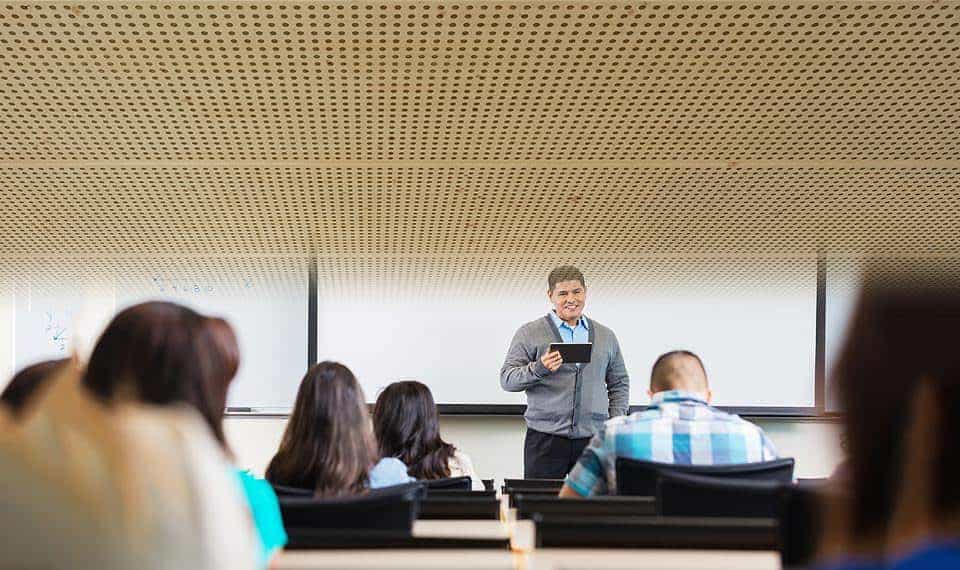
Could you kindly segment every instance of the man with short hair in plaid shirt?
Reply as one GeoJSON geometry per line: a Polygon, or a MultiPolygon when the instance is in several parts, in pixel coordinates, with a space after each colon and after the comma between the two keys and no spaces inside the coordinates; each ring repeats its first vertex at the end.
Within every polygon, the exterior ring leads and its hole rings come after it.
{"type": "Polygon", "coordinates": [[[608,420],[594,437],[567,478],[560,493],[561,497],[586,497],[603,494],[616,494],[615,458],[624,457],[666,463],[708,465],[750,463],[777,459],[777,451],[759,427],[735,415],[721,411],[709,405],[712,395],[708,385],[705,369],[699,357],[688,351],[673,351],[660,356],[653,366],[650,385],[651,404],[646,410],[608,420]]]}

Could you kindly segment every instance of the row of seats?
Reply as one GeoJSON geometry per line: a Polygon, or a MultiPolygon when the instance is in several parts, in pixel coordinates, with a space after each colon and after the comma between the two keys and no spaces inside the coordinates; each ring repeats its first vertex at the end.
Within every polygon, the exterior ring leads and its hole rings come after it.
{"type": "MultiPolygon", "coordinates": [[[[794,483],[792,459],[734,466],[686,466],[622,459],[617,464],[619,488],[631,494],[574,500],[556,497],[563,480],[506,479],[500,492],[509,498],[518,519],[534,520],[538,547],[586,547],[779,549],[786,567],[809,560],[813,546],[810,537],[813,526],[812,482],[794,483]]],[[[346,499],[315,499],[310,490],[276,487],[291,549],[382,547],[508,547],[506,540],[472,539],[423,539],[411,534],[416,519],[499,519],[500,501],[490,481],[485,481],[486,491],[471,491],[469,478],[461,477],[376,489],[363,496],[346,499]]]]}

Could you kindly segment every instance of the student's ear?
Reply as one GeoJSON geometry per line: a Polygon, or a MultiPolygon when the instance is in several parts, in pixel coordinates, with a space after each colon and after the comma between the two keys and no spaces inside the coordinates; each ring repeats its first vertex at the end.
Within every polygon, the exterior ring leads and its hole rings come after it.
{"type": "Polygon", "coordinates": [[[712,399],[712,390],[710,390],[708,389],[706,393],[706,401],[708,404],[711,403],[712,399]]]}
{"type": "Polygon", "coordinates": [[[648,389],[647,392],[648,398],[652,400],[654,393],[652,390],[648,389]]]}

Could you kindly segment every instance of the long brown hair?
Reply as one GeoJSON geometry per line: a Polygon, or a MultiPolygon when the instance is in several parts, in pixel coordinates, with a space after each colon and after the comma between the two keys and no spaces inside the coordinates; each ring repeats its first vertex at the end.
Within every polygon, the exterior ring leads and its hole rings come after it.
{"type": "Polygon", "coordinates": [[[0,402],[7,405],[15,416],[23,414],[32,400],[40,393],[47,383],[61,367],[69,364],[70,359],[59,359],[35,363],[20,370],[10,381],[0,394],[0,402]]]}
{"type": "Polygon", "coordinates": [[[450,476],[449,461],[456,451],[454,446],[442,440],[439,433],[439,423],[436,405],[428,386],[416,381],[393,382],[378,397],[373,413],[374,429],[381,457],[396,457],[409,466],[408,473],[418,479],[438,479],[450,476]]]}
{"type": "Polygon", "coordinates": [[[316,364],[308,370],[301,382],[293,412],[289,420],[278,450],[266,470],[266,477],[272,484],[312,489],[320,496],[325,497],[363,493],[367,486],[368,474],[376,460],[375,443],[362,390],[352,372],[342,364],[327,361],[316,364]]]}
{"type": "Polygon", "coordinates": [[[960,287],[955,282],[934,278],[906,281],[881,274],[869,274],[867,278],[842,352],[834,372],[844,415],[844,435],[849,451],[849,469],[845,484],[850,506],[848,535],[854,540],[881,544],[887,534],[900,490],[906,449],[906,436],[919,386],[926,384],[932,390],[939,409],[934,432],[940,434],[940,446],[930,450],[934,474],[930,490],[932,502],[940,515],[957,512],[960,507],[960,459],[954,446],[946,444],[960,429],[960,353],[956,345],[956,335],[960,328],[960,287]]]}
{"type": "Polygon", "coordinates": [[[170,302],[148,302],[127,308],[116,315],[99,339],[92,353],[82,383],[94,394],[107,403],[122,399],[133,399],[154,405],[188,404],[200,412],[217,440],[225,446],[222,422],[226,385],[214,380],[215,370],[212,343],[205,327],[206,318],[188,308],[170,302]]]}
{"type": "Polygon", "coordinates": [[[232,326],[224,319],[217,317],[204,317],[201,324],[201,331],[208,348],[209,367],[207,371],[207,378],[211,400],[207,408],[199,410],[213,430],[215,436],[226,450],[227,446],[223,428],[223,414],[226,404],[229,388],[239,368],[240,362],[240,351],[236,335],[232,326]]]}

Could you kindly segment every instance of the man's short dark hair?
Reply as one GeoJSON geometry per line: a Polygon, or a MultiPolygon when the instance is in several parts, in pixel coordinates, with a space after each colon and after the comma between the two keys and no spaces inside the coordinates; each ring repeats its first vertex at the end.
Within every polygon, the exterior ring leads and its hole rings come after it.
{"type": "Polygon", "coordinates": [[[677,371],[673,370],[665,370],[668,366],[672,368],[677,359],[691,359],[696,361],[703,373],[704,383],[707,379],[707,374],[702,361],[695,353],[687,350],[674,350],[663,354],[658,357],[652,367],[650,385],[652,392],[674,389],[678,389],[674,377],[677,371]]]}
{"type": "Polygon", "coordinates": [[[566,281],[577,280],[585,287],[585,281],[582,273],[577,267],[570,265],[558,266],[550,272],[548,276],[548,291],[552,292],[558,283],[566,281]]]}

